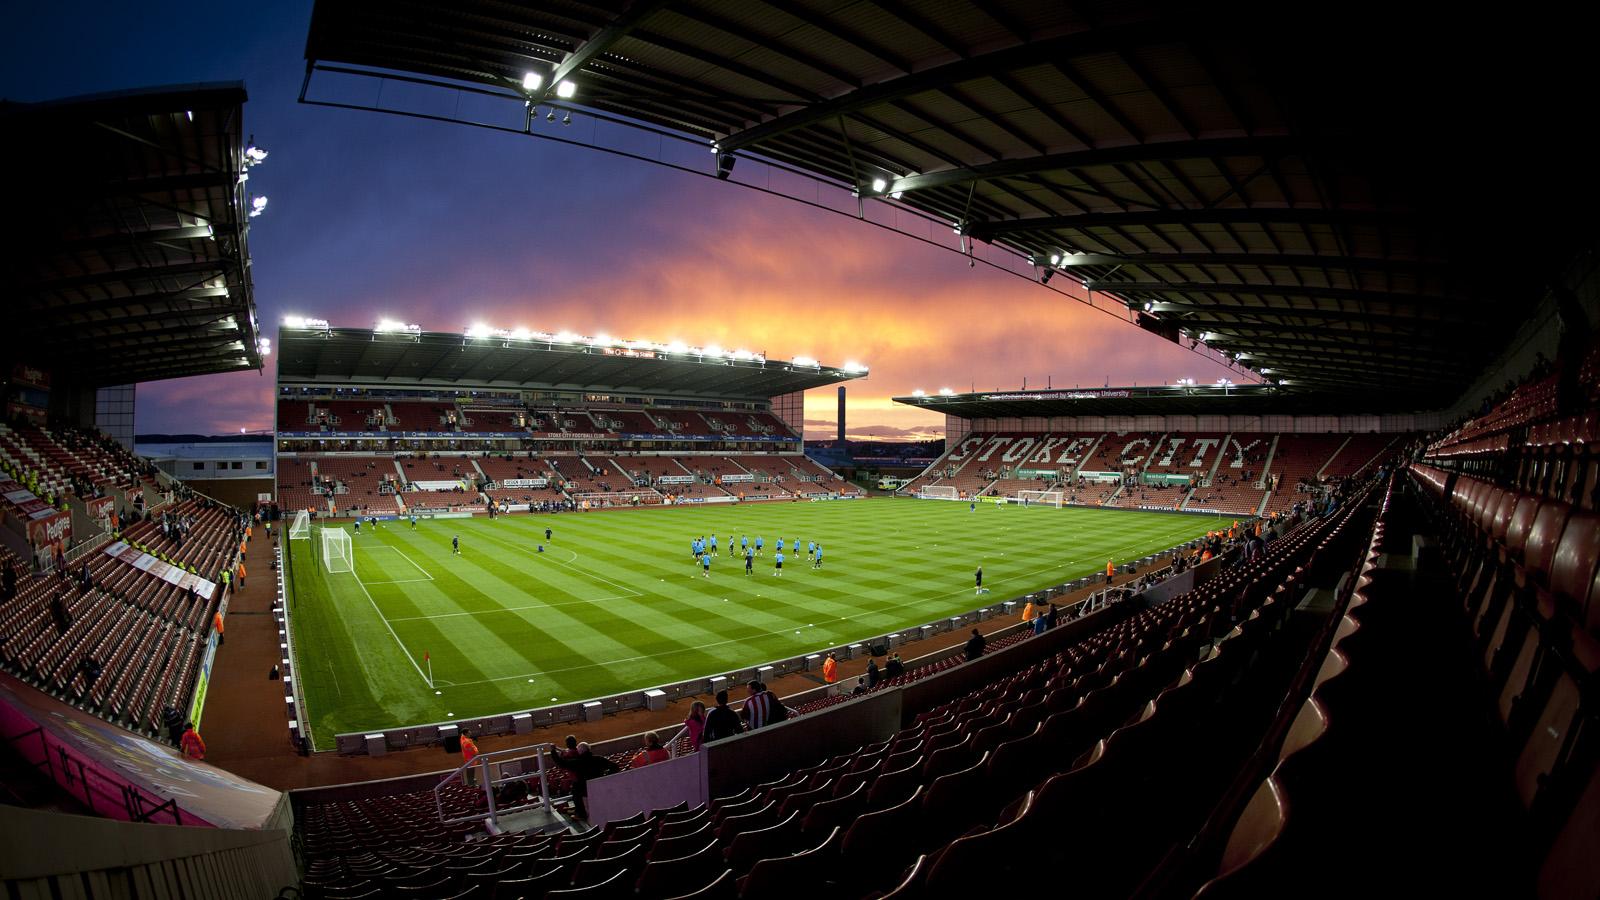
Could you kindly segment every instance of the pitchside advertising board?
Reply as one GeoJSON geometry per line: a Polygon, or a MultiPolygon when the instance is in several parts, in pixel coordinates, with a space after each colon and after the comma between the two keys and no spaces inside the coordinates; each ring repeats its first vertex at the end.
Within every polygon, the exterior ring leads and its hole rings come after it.
{"type": "Polygon", "coordinates": [[[751,473],[735,473],[720,476],[720,482],[724,484],[754,482],[754,475],[751,473]]]}
{"type": "Polygon", "coordinates": [[[697,480],[695,476],[691,475],[668,475],[656,477],[656,483],[664,485],[685,484],[694,484],[697,480]]]}

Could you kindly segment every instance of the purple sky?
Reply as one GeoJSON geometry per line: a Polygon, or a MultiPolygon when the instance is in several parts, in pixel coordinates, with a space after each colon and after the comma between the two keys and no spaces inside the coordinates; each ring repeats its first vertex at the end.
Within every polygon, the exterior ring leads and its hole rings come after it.
{"type": "MultiPolygon", "coordinates": [[[[942,434],[943,418],[893,404],[887,398],[923,389],[1044,385],[1160,383],[1187,376],[1209,381],[1227,372],[1200,357],[1032,284],[881,229],[742,188],[588,150],[476,129],[297,104],[310,2],[249,5],[147,3],[125,6],[69,3],[20,7],[0,43],[0,96],[26,101],[138,86],[243,79],[251,97],[245,108],[246,129],[271,156],[252,175],[251,186],[272,200],[250,233],[256,299],[267,334],[289,313],[325,318],[336,325],[363,327],[386,315],[418,323],[428,330],[457,331],[473,323],[763,350],[773,357],[812,356],[831,364],[860,359],[872,373],[849,388],[852,437],[917,437],[942,434]]],[[[271,428],[273,368],[140,385],[137,422],[139,432],[230,432],[271,428]]],[[[833,436],[834,391],[825,388],[807,397],[809,436],[833,436]]]]}

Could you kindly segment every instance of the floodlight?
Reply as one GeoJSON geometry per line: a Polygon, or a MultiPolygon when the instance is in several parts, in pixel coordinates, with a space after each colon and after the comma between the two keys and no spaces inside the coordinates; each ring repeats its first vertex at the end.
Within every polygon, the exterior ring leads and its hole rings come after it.
{"type": "Polygon", "coordinates": [[[302,328],[306,327],[306,321],[303,317],[296,315],[285,315],[282,320],[282,326],[290,328],[302,328]]]}
{"type": "Polygon", "coordinates": [[[268,205],[268,198],[264,196],[258,196],[252,199],[252,209],[248,217],[256,217],[262,214],[268,205]]]}
{"type": "Polygon", "coordinates": [[[912,397],[922,397],[926,396],[926,392],[921,389],[917,389],[912,392],[912,397]]]}
{"type": "Polygon", "coordinates": [[[375,324],[374,331],[381,333],[386,333],[402,331],[405,329],[405,324],[396,320],[386,318],[382,318],[375,324]]]}
{"type": "Polygon", "coordinates": [[[565,99],[569,99],[573,97],[575,93],[575,84],[567,79],[555,85],[555,92],[558,97],[565,99]]]}
{"type": "Polygon", "coordinates": [[[955,392],[951,389],[947,387],[939,389],[939,396],[953,396],[955,392]]]}
{"type": "Polygon", "coordinates": [[[667,344],[666,348],[668,352],[675,354],[686,354],[689,350],[688,346],[683,342],[679,340],[675,340],[667,344]]]}
{"type": "Polygon", "coordinates": [[[852,374],[858,374],[866,372],[869,368],[865,365],[854,361],[847,361],[841,368],[844,372],[852,374]]]}
{"type": "Polygon", "coordinates": [[[901,199],[903,195],[903,191],[895,191],[890,195],[892,199],[896,199],[897,200],[901,199]]]}
{"type": "Polygon", "coordinates": [[[1153,310],[1153,303],[1147,300],[1143,305],[1143,309],[1148,312],[1153,310]]]}
{"type": "Polygon", "coordinates": [[[571,125],[571,115],[569,111],[563,114],[562,123],[564,125],[571,125]]]}
{"type": "Polygon", "coordinates": [[[1061,256],[1058,254],[1051,254],[1050,258],[1049,256],[1050,265],[1054,266],[1059,264],[1061,260],[1061,256]]]}
{"type": "Polygon", "coordinates": [[[488,325],[481,323],[475,323],[465,330],[466,336],[470,338],[486,338],[492,335],[493,331],[488,325]]]}
{"type": "Polygon", "coordinates": [[[1232,385],[1231,380],[1227,378],[1220,378],[1215,382],[1219,386],[1224,386],[1224,387],[1232,385]]]}
{"type": "Polygon", "coordinates": [[[755,354],[750,351],[743,349],[736,349],[732,354],[732,359],[743,361],[748,361],[754,359],[755,354]]]}
{"type": "Polygon", "coordinates": [[[563,330],[554,335],[553,342],[569,344],[575,343],[579,340],[579,336],[574,333],[567,330],[563,330]]]}
{"type": "Polygon", "coordinates": [[[192,122],[194,118],[193,110],[186,110],[186,116],[188,121],[192,122]]]}
{"type": "Polygon", "coordinates": [[[533,336],[527,328],[520,327],[512,330],[510,335],[513,339],[525,341],[530,339],[533,336]]]}
{"type": "Polygon", "coordinates": [[[602,332],[602,333],[592,338],[590,342],[597,345],[604,344],[608,345],[613,343],[613,339],[607,334],[602,332]]]}
{"type": "Polygon", "coordinates": [[[522,87],[524,91],[532,92],[538,89],[542,85],[543,77],[538,73],[530,71],[523,76],[522,83],[522,87]]]}
{"type": "Polygon", "coordinates": [[[820,367],[820,363],[815,359],[808,356],[797,356],[792,359],[792,364],[798,366],[815,368],[820,367]]]}
{"type": "Polygon", "coordinates": [[[874,193],[882,194],[889,184],[882,178],[875,178],[871,184],[871,188],[874,193]]]}
{"type": "Polygon", "coordinates": [[[702,355],[706,356],[721,357],[725,355],[723,350],[719,345],[713,344],[702,349],[702,355]]]}

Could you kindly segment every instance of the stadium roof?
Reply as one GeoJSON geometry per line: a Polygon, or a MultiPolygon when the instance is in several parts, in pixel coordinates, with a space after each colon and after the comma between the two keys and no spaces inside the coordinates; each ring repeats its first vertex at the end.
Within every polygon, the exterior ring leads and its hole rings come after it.
{"type": "Polygon", "coordinates": [[[9,300],[5,327],[0,329],[0,355],[44,367],[58,382],[100,386],[261,367],[249,266],[242,104],[247,100],[242,83],[188,85],[104,94],[42,103],[0,103],[0,125],[7,137],[0,147],[0,188],[6,197],[3,283],[9,300]]]}
{"type": "MultiPolygon", "coordinates": [[[[1033,258],[1039,278],[1072,278],[1126,305],[1129,318],[1172,341],[1200,340],[1299,390],[1403,393],[1412,408],[1442,405],[1495,355],[1578,246],[1570,211],[1594,200],[1594,168],[1562,131],[1583,128],[1564,83],[1592,83],[1567,35],[1536,17],[1440,17],[1429,10],[1341,5],[1337,15],[1296,4],[1182,4],[1040,0],[864,0],[842,4],[807,0],[579,0],[531,5],[469,0],[443,7],[362,0],[317,0],[306,49],[311,71],[403,73],[400,82],[469,85],[470,94],[586,111],[714,145],[701,164],[728,174],[740,158],[759,157],[907,206],[971,236],[1033,258]]],[[[409,114],[479,124],[467,116],[429,107],[409,114]]],[[[385,100],[383,111],[402,112],[403,99],[385,100]]]]}
{"type": "Polygon", "coordinates": [[[1235,384],[1227,385],[1179,385],[1001,391],[895,397],[896,402],[965,419],[1014,418],[1070,416],[1189,415],[1325,415],[1412,412],[1399,395],[1381,394],[1362,398],[1292,390],[1272,384],[1235,384]]]}
{"type": "Polygon", "coordinates": [[[313,327],[287,328],[280,329],[277,366],[279,384],[325,384],[373,387],[478,387],[509,390],[540,389],[764,399],[863,377],[867,372],[795,361],[768,360],[749,353],[743,358],[706,351],[682,353],[632,342],[585,339],[520,339],[499,335],[474,337],[459,333],[313,327]]]}

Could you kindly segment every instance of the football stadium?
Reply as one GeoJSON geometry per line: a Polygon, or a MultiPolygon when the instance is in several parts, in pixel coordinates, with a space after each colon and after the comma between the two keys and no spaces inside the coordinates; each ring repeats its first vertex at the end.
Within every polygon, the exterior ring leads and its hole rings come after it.
{"type": "Polygon", "coordinates": [[[0,879],[12,898],[728,898],[946,898],[980,893],[1156,900],[1399,894],[1593,899],[1600,888],[1600,266],[1581,98],[1595,87],[1576,10],[1494,21],[1456,11],[998,0],[603,0],[448,4],[305,0],[280,6],[17,13],[3,73],[9,324],[0,331],[0,879]]]}

